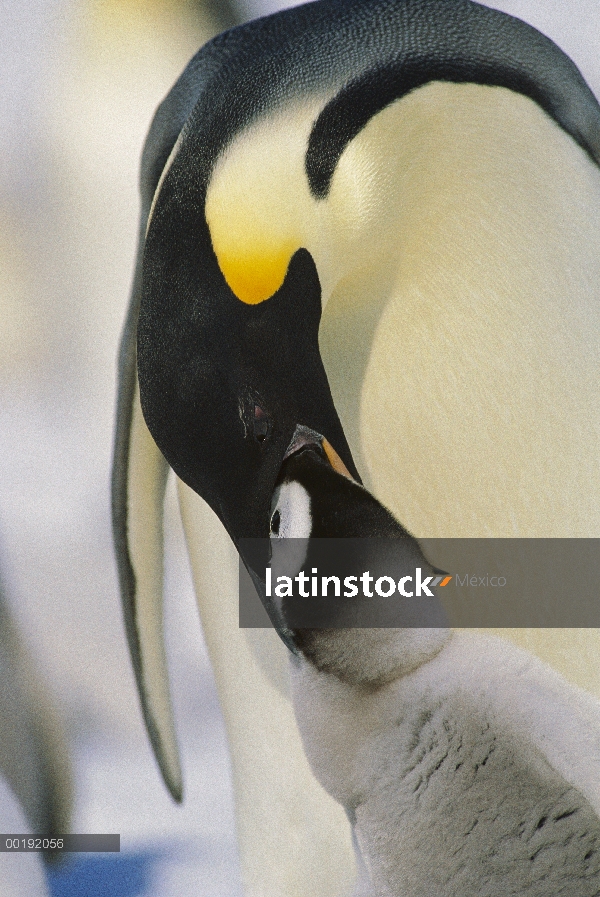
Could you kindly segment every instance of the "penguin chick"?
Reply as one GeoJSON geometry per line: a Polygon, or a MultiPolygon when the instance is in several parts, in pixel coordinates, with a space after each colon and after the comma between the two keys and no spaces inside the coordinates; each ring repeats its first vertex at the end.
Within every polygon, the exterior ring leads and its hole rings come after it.
{"type": "MultiPolygon", "coordinates": [[[[536,659],[497,639],[440,629],[291,630],[297,652],[291,662],[292,691],[297,721],[312,770],[325,789],[343,805],[352,823],[361,874],[360,897],[503,897],[507,895],[593,897],[600,890],[600,705],[536,659]]],[[[303,532],[308,563],[314,537],[387,535],[420,564],[427,565],[417,544],[372,495],[331,468],[316,450],[308,449],[285,460],[272,504],[272,539],[288,532],[303,532]]]]}
{"type": "MultiPolygon", "coordinates": [[[[285,538],[295,537],[294,552],[305,546],[304,557],[296,559],[295,567],[312,568],[312,540],[328,538],[365,539],[352,545],[353,569],[374,571],[374,577],[390,570],[390,552],[396,565],[408,568],[421,567],[427,576],[435,572],[422,553],[418,543],[370,493],[351,478],[335,471],[319,445],[308,445],[284,461],[279,482],[273,497],[271,520],[273,559],[275,563],[285,550],[285,538]]],[[[344,681],[357,685],[379,686],[419,666],[439,651],[449,636],[436,599],[429,599],[428,615],[433,628],[347,628],[352,619],[370,611],[368,598],[361,596],[353,599],[328,600],[328,618],[335,617],[335,628],[320,629],[294,628],[293,643],[319,671],[333,673],[344,681]]],[[[294,600],[283,599],[281,611],[286,628],[293,629],[294,600]]]]}

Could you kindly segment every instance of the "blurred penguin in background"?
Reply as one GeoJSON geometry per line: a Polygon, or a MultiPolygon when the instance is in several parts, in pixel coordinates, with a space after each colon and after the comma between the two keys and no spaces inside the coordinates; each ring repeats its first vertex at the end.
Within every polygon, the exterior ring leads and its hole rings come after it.
{"type": "MultiPolygon", "coordinates": [[[[52,838],[69,832],[73,789],[68,743],[62,720],[12,619],[2,591],[0,591],[0,826],[3,834],[24,835],[29,834],[52,838]]],[[[0,891],[4,897],[37,897],[46,893],[45,877],[42,867],[42,853],[14,853],[10,851],[0,853],[0,891]]],[[[46,852],[45,859],[57,859],[46,852]]]]}

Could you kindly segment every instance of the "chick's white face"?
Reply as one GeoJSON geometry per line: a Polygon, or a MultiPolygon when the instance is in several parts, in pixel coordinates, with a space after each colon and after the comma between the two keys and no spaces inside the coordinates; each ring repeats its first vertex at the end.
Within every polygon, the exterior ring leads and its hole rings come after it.
{"type": "Polygon", "coordinates": [[[297,482],[292,481],[283,483],[275,489],[271,506],[270,533],[271,539],[309,539],[312,530],[311,501],[308,492],[297,482]]]}
{"type": "Polygon", "coordinates": [[[278,576],[294,577],[302,568],[305,562],[308,549],[308,544],[312,529],[311,505],[309,493],[299,483],[291,481],[281,484],[274,492],[271,509],[270,533],[272,550],[271,563],[274,582],[278,582],[278,576]]]}

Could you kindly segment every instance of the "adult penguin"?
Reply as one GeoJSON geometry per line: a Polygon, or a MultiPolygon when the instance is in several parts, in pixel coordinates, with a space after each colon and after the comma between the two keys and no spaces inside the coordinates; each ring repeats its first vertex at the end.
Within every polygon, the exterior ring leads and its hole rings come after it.
{"type": "Polygon", "coordinates": [[[270,894],[336,893],[349,881],[346,866],[331,856],[350,856],[348,826],[310,777],[283,691],[285,656],[262,632],[252,641],[237,629],[235,565],[221,523],[235,544],[244,536],[267,535],[272,488],[298,424],[325,436],[333,456],[357,479],[357,466],[371,489],[416,536],[598,535],[597,449],[599,424],[593,395],[596,364],[600,110],[576,68],[549,40],[521,22],[468,1],[332,2],[326,0],[249,24],[216,38],[196,55],[156,114],[143,155],[140,245],[132,299],[122,345],[114,486],[115,533],[128,634],[147,724],[166,781],[176,797],[182,789],[169,701],[160,614],[162,563],[161,509],[168,462],[183,482],[180,494],[200,610],[230,738],[244,873],[248,890],[270,894]],[[141,397],[148,433],[137,397],[135,335],[141,397]]]}

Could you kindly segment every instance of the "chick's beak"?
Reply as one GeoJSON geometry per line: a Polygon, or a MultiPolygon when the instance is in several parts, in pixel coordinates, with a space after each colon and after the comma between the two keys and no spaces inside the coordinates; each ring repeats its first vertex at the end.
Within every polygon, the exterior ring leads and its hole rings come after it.
{"type": "Polygon", "coordinates": [[[355,481],[342,460],[328,440],[323,436],[314,430],[303,425],[297,425],[292,439],[285,453],[283,460],[284,461],[292,455],[307,447],[316,446],[322,449],[324,455],[334,470],[354,482],[355,481]]]}

